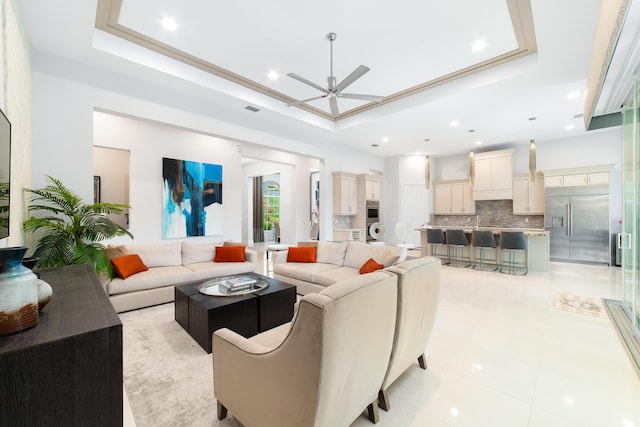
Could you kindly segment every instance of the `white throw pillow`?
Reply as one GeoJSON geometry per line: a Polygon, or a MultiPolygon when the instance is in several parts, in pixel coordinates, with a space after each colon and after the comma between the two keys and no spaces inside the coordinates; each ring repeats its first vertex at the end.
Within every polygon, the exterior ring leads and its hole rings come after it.
{"type": "Polygon", "coordinates": [[[209,261],[213,261],[215,254],[215,246],[223,246],[222,242],[208,243],[196,243],[182,242],[182,265],[186,265],[209,261]]]}
{"type": "Polygon", "coordinates": [[[344,262],[344,259],[348,244],[348,242],[330,242],[318,241],[317,247],[316,258],[316,263],[322,263],[333,264],[339,266],[343,266],[344,262]]]}
{"type": "Polygon", "coordinates": [[[176,243],[152,245],[126,245],[127,252],[130,254],[138,254],[146,266],[150,268],[154,267],[173,266],[182,266],[182,255],[181,242],[176,243]]]}
{"type": "Polygon", "coordinates": [[[372,245],[357,241],[350,241],[349,240],[344,262],[344,266],[357,269],[360,269],[369,258],[373,258],[378,263],[383,264],[382,260],[387,251],[386,247],[382,246],[372,245]]]}

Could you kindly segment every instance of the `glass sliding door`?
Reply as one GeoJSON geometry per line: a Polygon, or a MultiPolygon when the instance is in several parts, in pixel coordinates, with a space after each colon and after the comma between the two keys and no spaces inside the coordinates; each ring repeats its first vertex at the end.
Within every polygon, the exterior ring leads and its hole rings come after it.
{"type": "Polygon", "coordinates": [[[635,95],[633,100],[627,107],[623,114],[623,136],[624,140],[623,155],[623,196],[624,200],[623,229],[621,240],[623,260],[622,264],[623,272],[623,305],[629,316],[636,336],[640,338],[640,251],[638,247],[640,243],[640,228],[638,224],[640,217],[640,107],[640,80],[638,80],[634,91],[635,95]]]}
{"type": "Polygon", "coordinates": [[[635,101],[633,101],[624,112],[623,117],[623,135],[624,139],[623,154],[623,162],[624,166],[623,177],[623,198],[624,202],[623,223],[623,230],[617,244],[622,246],[623,290],[623,294],[622,299],[625,307],[630,317],[633,311],[633,291],[636,280],[636,266],[634,250],[637,241],[634,229],[637,202],[636,201],[637,176],[635,156],[636,146],[634,137],[636,124],[635,101]]]}
{"type": "Polygon", "coordinates": [[[640,276],[639,272],[640,266],[640,250],[638,250],[638,243],[640,243],[640,228],[637,224],[640,214],[640,199],[639,195],[640,189],[639,180],[640,166],[640,86],[640,79],[636,81],[634,104],[634,116],[633,137],[635,150],[634,155],[635,162],[634,167],[635,193],[634,191],[635,203],[635,208],[633,225],[634,229],[633,255],[635,271],[634,274],[634,282],[630,291],[630,296],[632,300],[632,306],[631,315],[633,320],[634,330],[637,337],[640,337],[640,285],[639,280],[640,276]]]}

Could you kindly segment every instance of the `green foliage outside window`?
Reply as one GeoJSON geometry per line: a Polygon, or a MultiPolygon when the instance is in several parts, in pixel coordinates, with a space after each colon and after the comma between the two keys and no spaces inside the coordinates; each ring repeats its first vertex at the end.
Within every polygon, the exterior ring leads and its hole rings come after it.
{"type": "Polygon", "coordinates": [[[271,230],[271,225],[273,221],[280,221],[280,186],[278,182],[271,180],[263,181],[263,230],[271,230]]]}

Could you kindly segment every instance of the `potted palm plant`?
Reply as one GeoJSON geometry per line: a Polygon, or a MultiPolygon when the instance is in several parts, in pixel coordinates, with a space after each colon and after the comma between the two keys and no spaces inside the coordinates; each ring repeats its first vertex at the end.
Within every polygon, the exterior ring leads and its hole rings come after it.
{"type": "Polygon", "coordinates": [[[125,235],[133,237],[129,231],[108,218],[106,214],[121,214],[129,205],[100,202],[86,205],[81,198],[55,178],[47,176],[48,185],[40,189],[24,189],[25,193],[30,193],[28,211],[30,216],[23,224],[23,230],[28,233],[32,233],[37,242],[32,257],[37,258],[37,267],[54,267],[68,265],[90,263],[94,265],[96,272],[111,272],[111,265],[104,252],[104,246],[100,242],[113,237],[125,235]]]}

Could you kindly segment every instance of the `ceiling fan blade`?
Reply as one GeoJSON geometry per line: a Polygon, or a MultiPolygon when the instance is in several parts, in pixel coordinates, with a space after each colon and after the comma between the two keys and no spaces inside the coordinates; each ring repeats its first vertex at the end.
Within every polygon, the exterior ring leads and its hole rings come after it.
{"type": "Polygon", "coordinates": [[[287,106],[299,105],[300,104],[305,103],[316,100],[324,98],[328,96],[328,94],[324,94],[324,95],[314,97],[302,100],[297,101],[292,103],[288,103],[287,106]]]}
{"type": "Polygon", "coordinates": [[[357,68],[342,81],[338,84],[336,88],[335,93],[339,93],[371,69],[363,65],[361,65],[357,68]]]}
{"type": "Polygon", "coordinates": [[[320,86],[304,78],[293,73],[289,73],[286,75],[314,88],[323,92],[327,92],[327,89],[320,86]]]}
{"type": "Polygon", "coordinates": [[[382,96],[368,95],[358,94],[342,93],[337,95],[338,97],[350,99],[367,100],[365,101],[379,102],[383,100],[385,98],[382,96]]]}
{"type": "Polygon", "coordinates": [[[339,113],[339,111],[337,103],[337,98],[335,97],[330,97],[329,100],[330,107],[332,115],[337,116],[339,113]]]}

